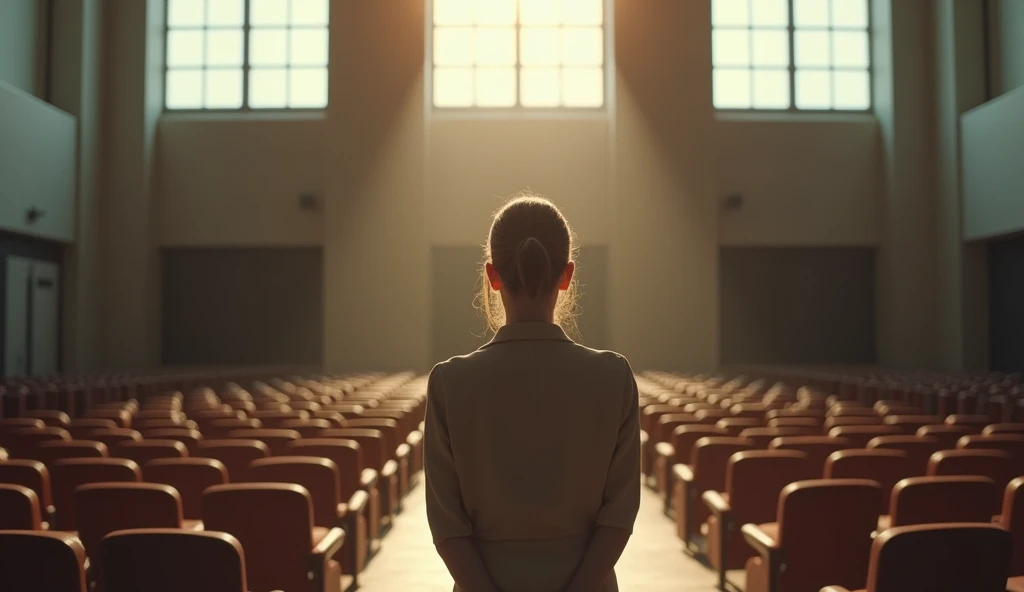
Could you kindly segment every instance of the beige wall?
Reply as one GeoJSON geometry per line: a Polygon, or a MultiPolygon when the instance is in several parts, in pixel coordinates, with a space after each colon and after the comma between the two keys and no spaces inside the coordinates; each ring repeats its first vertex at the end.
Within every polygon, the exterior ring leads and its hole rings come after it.
{"type": "Polygon", "coordinates": [[[0,4],[0,80],[33,94],[39,94],[38,84],[40,71],[39,48],[39,2],[35,0],[3,0],[0,4]]]}

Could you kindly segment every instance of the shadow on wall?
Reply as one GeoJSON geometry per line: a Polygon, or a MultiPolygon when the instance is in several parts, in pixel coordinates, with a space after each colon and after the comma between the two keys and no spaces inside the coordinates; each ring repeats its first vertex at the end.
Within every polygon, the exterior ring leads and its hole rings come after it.
{"type": "Polygon", "coordinates": [[[1024,372],[1024,233],[1013,237],[991,242],[988,247],[989,301],[989,326],[991,361],[991,371],[1024,372]]]}

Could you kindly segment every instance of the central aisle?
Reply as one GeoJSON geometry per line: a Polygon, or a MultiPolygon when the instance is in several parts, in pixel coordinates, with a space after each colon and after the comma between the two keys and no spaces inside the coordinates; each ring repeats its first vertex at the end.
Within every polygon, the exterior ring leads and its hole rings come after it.
{"type": "MultiPolygon", "coordinates": [[[[671,520],[661,514],[661,501],[655,493],[644,487],[641,506],[634,533],[617,567],[621,592],[714,592],[716,579],[712,572],[683,554],[671,520]]],[[[443,564],[434,551],[426,521],[424,489],[421,474],[419,483],[404,502],[404,510],[398,518],[392,531],[384,539],[381,552],[370,564],[361,578],[360,592],[451,592],[452,581],[443,564]]]]}

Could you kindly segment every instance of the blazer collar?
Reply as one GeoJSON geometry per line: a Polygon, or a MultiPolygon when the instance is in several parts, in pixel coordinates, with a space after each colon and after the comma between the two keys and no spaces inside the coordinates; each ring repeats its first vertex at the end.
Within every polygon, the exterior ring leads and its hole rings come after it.
{"type": "Polygon", "coordinates": [[[555,340],[573,342],[559,325],[543,322],[521,322],[507,324],[499,329],[491,340],[484,347],[503,342],[533,340],[555,340]]]}

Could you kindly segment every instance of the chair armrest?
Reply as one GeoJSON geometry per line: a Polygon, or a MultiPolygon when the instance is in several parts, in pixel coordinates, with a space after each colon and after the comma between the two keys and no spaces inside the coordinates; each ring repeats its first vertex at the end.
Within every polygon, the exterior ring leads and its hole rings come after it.
{"type": "Polygon", "coordinates": [[[369,502],[369,496],[367,492],[360,490],[354,493],[350,498],[347,505],[348,506],[348,510],[351,514],[356,515],[363,513],[369,502]]]}
{"type": "Polygon", "coordinates": [[[660,442],[655,445],[655,452],[658,457],[674,458],[675,454],[675,450],[673,445],[667,442],[660,442]]]}
{"type": "Polygon", "coordinates": [[[406,443],[401,443],[396,449],[395,456],[396,454],[396,459],[400,459],[407,458],[410,452],[410,446],[406,443]]]}
{"type": "MultiPolygon", "coordinates": [[[[755,524],[744,524],[741,530],[746,541],[763,557],[768,561],[770,566],[774,564],[781,550],[777,542],[755,524]]],[[[778,572],[772,571],[773,574],[778,572]]]]}
{"type": "Polygon", "coordinates": [[[310,554],[310,573],[314,592],[319,592],[327,589],[325,585],[325,575],[327,563],[339,552],[345,540],[345,532],[340,528],[332,528],[312,550],[310,554]]]}
{"type": "Polygon", "coordinates": [[[372,469],[363,469],[360,479],[360,484],[362,488],[367,491],[375,487],[378,479],[378,474],[376,470],[372,469]]]}
{"type": "Polygon", "coordinates": [[[398,464],[393,460],[388,460],[382,468],[380,473],[380,477],[390,479],[394,478],[397,473],[398,469],[398,464]]]}
{"type": "Polygon", "coordinates": [[[672,469],[673,475],[676,479],[685,483],[691,483],[694,479],[693,471],[690,466],[681,463],[673,465],[672,469]]]}
{"type": "Polygon", "coordinates": [[[423,434],[419,431],[412,431],[406,439],[406,443],[413,447],[417,445],[421,442],[423,438],[423,434]]]}
{"type": "Polygon", "coordinates": [[[822,588],[820,592],[850,592],[848,589],[840,586],[829,586],[825,588],[822,588]]]}
{"type": "Polygon", "coordinates": [[[706,491],[701,495],[704,502],[713,514],[719,517],[719,519],[731,515],[731,508],[718,491],[706,491]]]}

